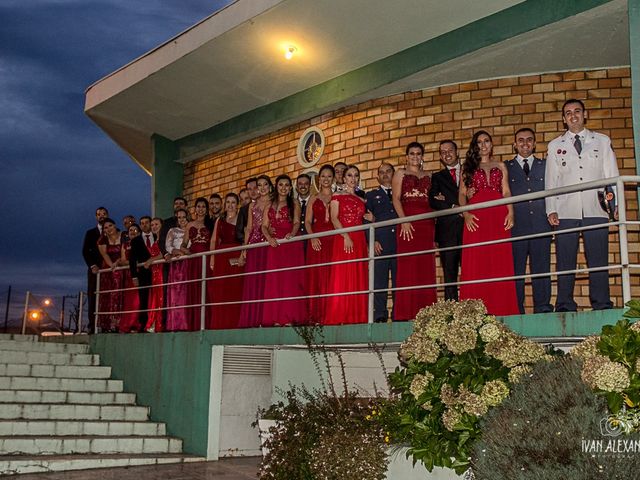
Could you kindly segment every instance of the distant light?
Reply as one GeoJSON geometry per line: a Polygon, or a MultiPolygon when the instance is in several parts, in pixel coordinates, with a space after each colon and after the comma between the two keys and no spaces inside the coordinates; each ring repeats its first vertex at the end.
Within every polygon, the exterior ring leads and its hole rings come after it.
{"type": "Polygon", "coordinates": [[[37,321],[41,319],[41,312],[37,310],[32,310],[29,314],[29,318],[34,321],[37,321]]]}
{"type": "Polygon", "coordinates": [[[48,298],[46,298],[43,302],[44,305],[46,306],[50,306],[52,304],[52,300],[48,298]]]}
{"type": "Polygon", "coordinates": [[[294,54],[297,50],[297,48],[293,46],[288,46],[285,52],[285,59],[290,60],[294,55],[294,54]]]}

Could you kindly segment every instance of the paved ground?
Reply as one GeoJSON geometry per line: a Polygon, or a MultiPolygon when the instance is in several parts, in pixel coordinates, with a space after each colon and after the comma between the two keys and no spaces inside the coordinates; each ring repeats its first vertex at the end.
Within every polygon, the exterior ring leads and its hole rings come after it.
{"type": "Polygon", "coordinates": [[[90,470],[52,473],[29,474],[12,477],[18,480],[152,480],[252,480],[257,479],[257,467],[261,457],[251,457],[249,458],[226,459],[216,462],[203,462],[158,466],[148,466],[90,470]]]}

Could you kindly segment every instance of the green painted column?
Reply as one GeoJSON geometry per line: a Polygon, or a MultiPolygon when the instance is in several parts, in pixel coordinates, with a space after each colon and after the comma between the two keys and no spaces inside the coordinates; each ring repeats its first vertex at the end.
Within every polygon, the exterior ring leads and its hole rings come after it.
{"type": "Polygon", "coordinates": [[[632,112],[635,149],[636,170],[636,174],[640,174],[640,0],[628,0],[628,12],[629,30],[630,52],[631,80],[632,98],[632,112]]]}
{"type": "Polygon", "coordinates": [[[154,153],[154,162],[152,172],[152,185],[153,207],[154,215],[162,218],[166,218],[173,215],[173,199],[177,196],[181,196],[183,189],[183,164],[176,162],[179,154],[177,145],[172,141],[159,135],[154,135],[152,138],[154,153]]]}

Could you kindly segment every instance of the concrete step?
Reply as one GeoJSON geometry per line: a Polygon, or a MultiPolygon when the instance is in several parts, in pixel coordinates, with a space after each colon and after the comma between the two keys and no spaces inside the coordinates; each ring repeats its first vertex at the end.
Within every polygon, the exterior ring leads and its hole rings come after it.
{"type": "Polygon", "coordinates": [[[28,342],[39,342],[39,336],[35,335],[10,334],[9,334],[0,334],[0,341],[5,341],[28,342]]]}
{"type": "Polygon", "coordinates": [[[149,408],[140,406],[130,405],[100,405],[78,404],[30,404],[6,403],[1,406],[0,411],[0,419],[29,419],[52,420],[115,420],[138,421],[148,420],[149,408]]]}
{"type": "Polygon", "coordinates": [[[114,404],[131,405],[135,404],[136,395],[129,393],[99,392],[81,392],[59,391],[33,390],[0,390],[0,404],[5,403],[62,403],[112,405],[114,404]]]}
{"type": "Polygon", "coordinates": [[[204,458],[189,455],[177,454],[151,455],[119,455],[72,455],[50,456],[7,456],[0,458],[0,475],[4,475],[78,470],[165,464],[206,461],[204,458]]]}
{"type": "Polygon", "coordinates": [[[7,339],[2,335],[0,335],[0,350],[7,351],[31,351],[57,353],[68,353],[85,354],[89,352],[89,345],[85,344],[69,344],[50,342],[27,341],[23,340],[20,341],[7,339]]]}
{"type": "Polygon", "coordinates": [[[21,454],[46,455],[87,454],[115,454],[119,453],[142,454],[154,454],[181,453],[182,447],[182,440],[176,438],[166,437],[120,436],[65,436],[43,437],[21,436],[0,437],[0,455],[17,455],[21,454]]]}
{"type": "Polygon", "coordinates": [[[166,436],[166,424],[148,421],[103,421],[49,420],[13,420],[0,420],[0,436],[20,435],[27,436],[43,435],[60,436],[72,435],[113,436],[166,436]]]}
{"type": "Polygon", "coordinates": [[[0,376],[44,377],[72,378],[95,379],[108,379],[111,375],[111,367],[107,366],[78,366],[56,365],[26,364],[12,364],[0,363],[0,376]]]}
{"type": "Polygon", "coordinates": [[[94,392],[123,392],[123,384],[122,380],[102,379],[68,378],[52,378],[36,377],[14,376],[0,376],[0,389],[5,390],[51,390],[94,392]]]}
{"type": "Polygon", "coordinates": [[[4,350],[0,349],[0,364],[30,364],[53,365],[86,366],[100,366],[99,355],[82,354],[76,353],[61,353],[19,350],[4,350]]]}

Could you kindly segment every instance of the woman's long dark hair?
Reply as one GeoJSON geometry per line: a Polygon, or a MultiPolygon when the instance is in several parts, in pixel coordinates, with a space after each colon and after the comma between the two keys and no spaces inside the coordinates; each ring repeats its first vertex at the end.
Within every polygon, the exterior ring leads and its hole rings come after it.
{"type": "Polygon", "coordinates": [[[293,187],[292,181],[290,177],[285,174],[281,174],[276,178],[275,183],[275,187],[272,192],[271,199],[274,208],[277,208],[278,198],[279,196],[277,187],[280,180],[287,179],[291,187],[288,195],[286,200],[288,211],[289,220],[293,223],[294,210],[293,187]]]}
{"type": "Polygon", "coordinates": [[[480,135],[487,135],[492,142],[492,136],[485,130],[480,130],[475,132],[470,142],[469,147],[466,153],[465,161],[462,167],[462,176],[464,183],[467,187],[470,187],[472,183],[474,173],[478,169],[481,159],[478,144],[478,139],[480,135]]]}

